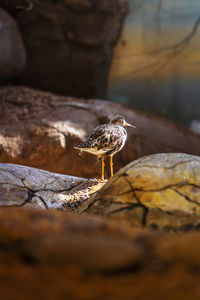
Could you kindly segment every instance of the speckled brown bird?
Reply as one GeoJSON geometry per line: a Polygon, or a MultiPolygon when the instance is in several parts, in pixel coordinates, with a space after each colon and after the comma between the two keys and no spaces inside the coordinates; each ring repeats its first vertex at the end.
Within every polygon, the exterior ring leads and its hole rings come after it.
{"type": "Polygon", "coordinates": [[[95,128],[86,140],[78,145],[75,149],[82,151],[88,152],[97,156],[98,160],[102,159],[102,173],[101,180],[104,181],[104,169],[105,165],[104,160],[110,155],[110,164],[111,178],[113,175],[113,155],[120,151],[124,147],[127,137],[127,133],[124,127],[127,126],[136,127],[130,124],[125,121],[124,117],[117,115],[107,124],[101,125],[95,128]]]}

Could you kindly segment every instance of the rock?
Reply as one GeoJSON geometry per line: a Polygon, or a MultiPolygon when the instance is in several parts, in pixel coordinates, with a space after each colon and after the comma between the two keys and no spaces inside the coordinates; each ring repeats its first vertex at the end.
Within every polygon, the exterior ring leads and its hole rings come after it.
{"type": "Polygon", "coordinates": [[[0,77],[0,82],[5,82],[9,80],[13,80],[14,79],[21,74],[24,69],[26,61],[26,53],[23,41],[17,24],[15,20],[7,12],[0,8],[0,70],[1,68],[0,77]]]}
{"type": "Polygon", "coordinates": [[[18,165],[0,163],[0,206],[22,206],[47,209],[54,208],[65,210],[70,208],[74,210],[80,205],[80,203],[88,199],[90,195],[102,187],[103,183],[100,183],[96,180],[89,180],[81,178],[58,174],[37,169],[18,165]]]}
{"type": "MultiPolygon", "coordinates": [[[[80,156],[78,151],[72,148],[79,144],[98,125],[109,121],[111,117],[118,114],[122,114],[127,120],[130,123],[136,124],[136,129],[128,128],[128,138],[125,146],[122,151],[114,156],[114,171],[116,171],[130,162],[140,157],[154,153],[175,152],[183,152],[196,155],[200,155],[200,136],[188,130],[162,118],[136,110],[129,109],[121,105],[106,101],[78,99],[67,97],[63,97],[22,87],[11,87],[0,90],[0,162],[12,163],[31,166],[50,171],[82,177],[100,177],[100,164],[97,164],[96,157],[89,154],[84,154],[80,156]]],[[[107,177],[109,177],[110,171],[108,168],[107,177]]]]}
{"type": "Polygon", "coordinates": [[[70,0],[58,1],[46,1],[44,5],[39,1],[24,1],[0,0],[0,5],[15,15],[15,17],[18,23],[27,49],[28,54],[26,67],[20,79],[20,83],[29,86],[62,94],[72,95],[78,97],[105,97],[107,92],[108,77],[112,56],[112,50],[119,38],[125,16],[127,12],[127,0],[111,0],[108,5],[107,0],[89,1],[74,1],[70,0]]]}
{"type": "Polygon", "coordinates": [[[199,256],[200,246],[200,233],[178,233],[173,235],[168,233],[160,234],[134,230],[127,226],[123,227],[114,222],[91,216],[82,216],[72,215],[68,213],[54,210],[49,211],[11,207],[0,208],[0,279],[1,299],[25,299],[29,300],[42,299],[61,299],[94,300],[107,299],[126,300],[135,299],[190,299],[198,300],[200,291],[199,280],[200,260],[199,256]]]}
{"type": "Polygon", "coordinates": [[[8,240],[3,242],[8,245],[16,235],[17,239],[22,239],[22,247],[20,252],[23,256],[23,249],[29,254],[29,258],[32,258],[33,262],[45,265],[47,264],[67,267],[75,265],[81,269],[98,271],[114,268],[118,268],[127,265],[140,257],[137,247],[130,244],[129,239],[129,234],[126,234],[124,228],[120,228],[101,219],[89,217],[74,217],[70,213],[61,214],[57,211],[49,212],[45,214],[36,210],[28,209],[11,209],[0,210],[1,222],[0,239],[7,234],[8,240]],[[5,211],[7,211],[7,222],[5,216],[5,211]],[[118,247],[118,250],[114,252],[114,247],[118,247]],[[107,248],[107,254],[103,251],[107,248]],[[112,235],[113,239],[109,240],[112,235]],[[92,245],[92,241],[96,242],[92,245]]]}
{"type": "Polygon", "coordinates": [[[131,163],[119,171],[112,180],[88,202],[83,210],[88,213],[105,216],[127,222],[135,227],[141,228],[141,227],[165,230],[189,230],[195,228],[199,228],[200,224],[200,157],[184,154],[171,153],[165,154],[157,154],[141,158],[131,163]]]}

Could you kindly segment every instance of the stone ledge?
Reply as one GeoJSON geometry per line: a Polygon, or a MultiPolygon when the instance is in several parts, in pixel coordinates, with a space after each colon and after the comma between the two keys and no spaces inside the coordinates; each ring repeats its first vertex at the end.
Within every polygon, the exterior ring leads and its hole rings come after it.
{"type": "Polygon", "coordinates": [[[87,200],[90,196],[93,193],[103,186],[103,183],[99,183],[96,179],[87,179],[54,173],[34,168],[18,165],[0,163],[0,206],[24,206],[48,209],[55,208],[64,210],[69,209],[76,210],[77,208],[82,202],[87,200]]]}

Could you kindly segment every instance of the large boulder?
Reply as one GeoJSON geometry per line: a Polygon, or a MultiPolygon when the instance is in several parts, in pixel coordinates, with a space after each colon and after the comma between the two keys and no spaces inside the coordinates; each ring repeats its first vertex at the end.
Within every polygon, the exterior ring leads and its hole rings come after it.
{"type": "Polygon", "coordinates": [[[168,154],[157,154],[141,158],[131,163],[119,171],[112,180],[111,180],[91,199],[86,203],[86,207],[81,210],[97,215],[101,215],[127,222],[135,227],[141,228],[143,227],[164,230],[187,230],[200,227],[200,157],[191,155],[174,153],[168,154]]]}
{"type": "Polygon", "coordinates": [[[17,77],[21,74],[25,67],[26,59],[26,53],[23,41],[17,24],[14,18],[5,11],[0,8],[0,71],[1,69],[0,76],[0,83],[3,83],[11,81],[17,77]]]}
{"type": "Polygon", "coordinates": [[[75,210],[81,203],[89,198],[91,194],[101,188],[104,183],[99,182],[96,180],[92,180],[64,175],[24,166],[0,163],[0,206],[19,206],[49,209],[55,208],[63,210],[70,209],[75,210]]]}
{"type": "Polygon", "coordinates": [[[119,114],[123,115],[128,122],[136,125],[137,129],[128,128],[128,138],[125,146],[122,151],[114,156],[114,172],[128,163],[140,157],[154,153],[175,152],[180,152],[189,153],[195,155],[200,155],[200,136],[191,132],[190,131],[162,118],[136,110],[130,109],[118,104],[106,101],[78,99],[61,96],[57,96],[53,94],[22,87],[11,87],[0,90],[0,162],[15,163],[45,169],[50,171],[83,177],[100,177],[100,166],[97,162],[95,156],[88,154],[79,155],[77,150],[72,148],[77,145],[98,125],[109,121],[112,116],[119,114]]]}
{"type": "Polygon", "coordinates": [[[19,25],[27,50],[27,63],[24,71],[20,78],[20,83],[36,88],[69,95],[85,97],[105,97],[107,92],[108,77],[112,56],[112,51],[119,38],[127,10],[127,0],[99,0],[93,1],[89,0],[73,1],[75,0],[53,1],[25,1],[0,0],[0,5],[6,9],[14,15],[19,25]]]}
{"type": "Polygon", "coordinates": [[[11,164],[0,164],[0,206],[20,206],[49,209],[55,208],[75,212],[79,214],[85,213],[98,215],[113,219],[117,219],[123,223],[127,223],[135,228],[147,228],[163,230],[184,230],[199,229],[200,225],[200,157],[183,154],[174,154],[157,154],[145,157],[135,161],[123,168],[107,183],[102,183],[96,180],[92,180],[53,173],[33,168],[11,164]]]}

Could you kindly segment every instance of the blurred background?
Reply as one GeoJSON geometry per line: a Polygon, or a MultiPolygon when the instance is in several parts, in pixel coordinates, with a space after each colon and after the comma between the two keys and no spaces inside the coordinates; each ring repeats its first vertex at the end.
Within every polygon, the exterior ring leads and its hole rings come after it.
{"type": "Polygon", "coordinates": [[[144,110],[151,111],[188,126],[192,126],[193,129],[200,132],[200,125],[198,129],[200,118],[200,27],[200,0],[129,0],[129,10],[121,37],[114,51],[114,56],[110,73],[108,98],[113,101],[119,101],[125,104],[144,110]]]}
{"type": "Polygon", "coordinates": [[[107,99],[140,109],[153,112],[191,128],[195,131],[200,132],[200,50],[200,0],[95,0],[80,1],[64,0],[60,1],[42,0],[0,0],[0,85],[17,84],[68,96],[102,99],[107,99]]]}

